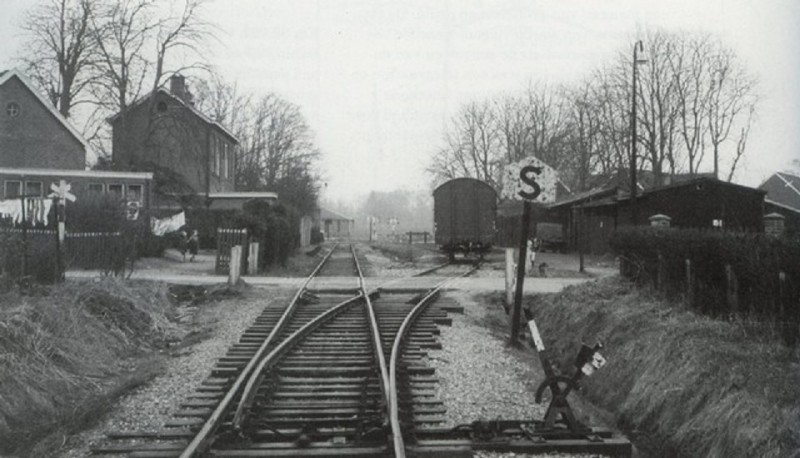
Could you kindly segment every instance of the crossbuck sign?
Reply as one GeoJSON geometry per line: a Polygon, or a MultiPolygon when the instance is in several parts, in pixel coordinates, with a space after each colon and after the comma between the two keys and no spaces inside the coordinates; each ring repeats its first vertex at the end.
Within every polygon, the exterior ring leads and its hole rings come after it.
{"type": "Polygon", "coordinates": [[[501,194],[503,198],[515,200],[526,200],[531,202],[548,203],[554,203],[556,196],[557,172],[538,158],[532,157],[527,157],[516,163],[507,165],[505,169],[504,184],[501,194]]]}

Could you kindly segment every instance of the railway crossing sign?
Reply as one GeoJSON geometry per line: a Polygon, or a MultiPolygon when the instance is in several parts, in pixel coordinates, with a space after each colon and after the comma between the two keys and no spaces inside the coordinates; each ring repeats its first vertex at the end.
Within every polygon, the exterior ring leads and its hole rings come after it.
{"type": "Polygon", "coordinates": [[[62,201],[67,200],[71,202],[76,202],[76,196],[71,192],[71,185],[64,180],[60,180],[60,184],[52,183],[50,187],[52,192],[48,197],[61,199],[62,201]]]}
{"type": "Polygon", "coordinates": [[[506,165],[504,173],[504,185],[501,193],[503,198],[515,200],[523,200],[541,203],[554,203],[556,196],[556,187],[558,179],[557,172],[551,167],[536,157],[525,157],[519,162],[506,165]]]}

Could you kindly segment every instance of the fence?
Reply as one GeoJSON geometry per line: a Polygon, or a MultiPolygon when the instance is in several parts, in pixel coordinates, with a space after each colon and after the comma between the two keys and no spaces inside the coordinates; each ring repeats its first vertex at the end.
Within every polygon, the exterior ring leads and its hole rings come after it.
{"type": "Polygon", "coordinates": [[[217,251],[215,266],[215,271],[217,275],[227,275],[230,269],[231,247],[238,245],[242,245],[241,268],[241,272],[246,272],[247,268],[247,261],[249,249],[248,245],[249,241],[247,229],[236,229],[218,228],[216,233],[217,251]]]}
{"type": "Polygon", "coordinates": [[[612,238],[612,244],[620,256],[620,273],[624,276],[653,286],[665,295],[682,300],[691,307],[703,314],[721,318],[740,317],[753,324],[769,325],[777,329],[787,344],[794,345],[800,341],[800,264],[800,240],[781,239],[757,234],[745,234],[668,229],[644,230],[619,230],[612,238]]]}
{"type": "MultiPolygon", "coordinates": [[[[14,279],[28,275],[44,281],[53,281],[59,277],[57,245],[57,230],[37,229],[0,228],[0,274],[7,274],[14,279]]],[[[124,263],[126,245],[120,232],[110,233],[95,232],[91,233],[66,233],[64,243],[62,264],[67,268],[100,269],[113,269],[121,258],[124,263]]]]}

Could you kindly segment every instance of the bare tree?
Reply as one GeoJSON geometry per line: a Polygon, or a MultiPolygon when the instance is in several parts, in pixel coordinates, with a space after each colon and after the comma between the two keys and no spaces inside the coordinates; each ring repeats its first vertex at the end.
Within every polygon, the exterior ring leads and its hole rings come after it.
{"type": "Polygon", "coordinates": [[[151,64],[147,51],[156,24],[154,20],[154,4],[147,0],[123,0],[118,2],[110,2],[102,5],[92,17],[92,32],[97,43],[100,56],[95,69],[99,76],[95,85],[97,102],[107,110],[113,112],[121,112],[126,110],[131,102],[140,96],[151,64]]]}
{"type": "Polygon", "coordinates": [[[501,134],[498,129],[492,105],[487,101],[470,102],[463,106],[452,120],[448,130],[445,134],[445,146],[438,151],[434,156],[428,171],[440,180],[464,176],[476,178],[485,181],[494,187],[498,187],[499,171],[498,166],[501,153],[501,134]]]}
{"type": "Polygon", "coordinates": [[[565,90],[565,97],[567,108],[567,127],[568,135],[566,140],[567,162],[568,166],[561,168],[568,173],[562,174],[562,181],[568,181],[573,189],[584,192],[590,188],[590,176],[597,171],[602,160],[602,155],[599,149],[601,142],[600,123],[601,125],[600,111],[592,92],[592,84],[591,80],[586,80],[574,88],[565,90]],[[568,175],[570,179],[564,180],[568,175]]]}
{"type": "Polygon", "coordinates": [[[736,151],[729,175],[729,181],[733,174],[744,149],[758,98],[755,92],[756,84],[755,78],[749,75],[743,67],[739,65],[735,55],[730,49],[721,49],[711,58],[711,72],[707,120],[709,139],[712,147],[714,175],[719,177],[720,151],[721,145],[729,139],[731,131],[737,126],[741,124],[739,136],[736,140],[736,151]]]}
{"type": "Polygon", "coordinates": [[[92,69],[97,43],[89,32],[89,22],[96,4],[90,0],[47,0],[27,12],[22,27],[28,35],[24,53],[20,58],[32,78],[62,115],[69,117],[74,106],[85,101],[82,97],[93,78],[92,69]]]}

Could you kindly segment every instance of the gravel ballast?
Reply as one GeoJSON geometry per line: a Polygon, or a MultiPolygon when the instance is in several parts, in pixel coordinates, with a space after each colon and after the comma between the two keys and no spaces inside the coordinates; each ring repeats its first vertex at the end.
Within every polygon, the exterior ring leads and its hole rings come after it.
{"type": "MultiPolygon", "coordinates": [[[[486,326],[490,306],[476,301],[470,293],[462,291],[448,291],[447,296],[456,299],[464,310],[463,314],[451,314],[452,326],[440,326],[442,350],[429,351],[429,364],[436,368],[437,386],[437,395],[445,404],[448,422],[444,427],[468,424],[476,420],[515,419],[543,419],[548,404],[536,404],[533,399],[536,388],[544,377],[533,352],[510,348],[505,340],[486,326]]],[[[540,457],[586,457],[599,455],[559,454],[541,454],[535,455],[487,452],[479,451],[473,456],[486,458],[535,456],[540,457]]]]}
{"type": "Polygon", "coordinates": [[[210,373],[218,358],[224,356],[228,348],[238,341],[241,335],[267,306],[287,301],[295,291],[282,289],[248,288],[242,297],[201,305],[195,318],[195,326],[209,330],[209,335],[203,341],[175,352],[174,356],[167,357],[164,372],[148,383],[119,399],[110,412],[91,428],[68,438],[58,456],[64,458],[91,456],[90,448],[105,441],[105,433],[112,431],[158,431],[180,405],[210,373]]]}

